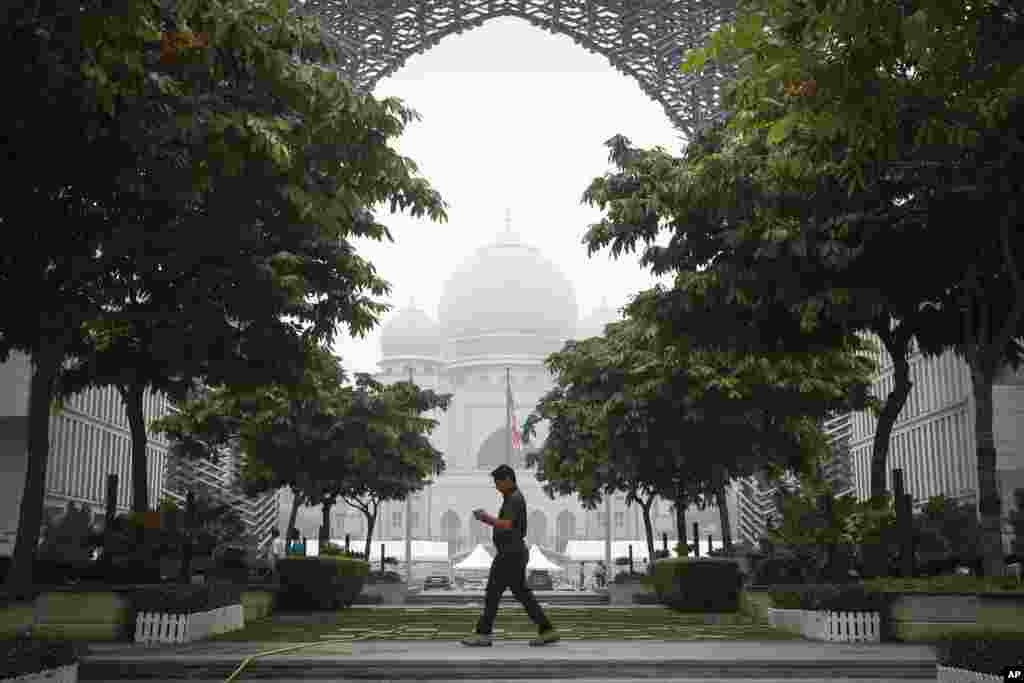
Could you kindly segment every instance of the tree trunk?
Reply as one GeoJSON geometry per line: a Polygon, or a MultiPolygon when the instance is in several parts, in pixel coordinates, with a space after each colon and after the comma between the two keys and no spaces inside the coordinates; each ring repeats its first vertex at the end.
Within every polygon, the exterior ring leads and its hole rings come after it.
{"type": "Polygon", "coordinates": [[[135,381],[127,385],[116,386],[125,406],[131,433],[132,447],[131,452],[132,494],[132,512],[140,513],[149,511],[148,486],[147,436],[143,408],[143,400],[145,385],[135,381]]]}
{"type": "Polygon", "coordinates": [[[654,501],[654,497],[652,494],[645,503],[641,501],[642,513],[646,536],[648,550],[649,566],[653,568],[655,554],[654,544],[653,527],[650,516],[650,509],[654,501]]]}
{"type": "Polygon", "coordinates": [[[675,505],[676,522],[677,528],[678,541],[681,545],[682,558],[688,556],[686,530],[686,509],[688,504],[685,496],[680,495],[676,498],[675,505]]]}
{"type": "Polygon", "coordinates": [[[40,535],[45,495],[45,485],[49,451],[49,428],[50,410],[55,384],[64,356],[64,345],[52,344],[32,356],[32,373],[30,387],[28,449],[26,470],[14,551],[6,582],[6,590],[16,599],[30,598],[35,557],[40,535]]]}
{"type": "Polygon", "coordinates": [[[725,486],[724,483],[716,493],[716,501],[719,511],[723,546],[727,554],[731,555],[733,551],[730,523],[725,492],[725,486]]]}
{"type": "MultiPolygon", "coordinates": [[[[909,376],[909,364],[907,357],[910,336],[902,326],[894,333],[888,331],[888,320],[885,327],[875,326],[874,331],[881,339],[894,364],[894,378],[893,389],[886,398],[879,418],[872,445],[870,494],[872,503],[877,508],[884,505],[884,496],[886,492],[886,477],[888,457],[893,427],[906,402],[912,387],[909,376]]],[[[887,554],[882,544],[869,544],[864,548],[865,570],[868,577],[886,576],[888,568],[887,554]]]]}
{"type": "Polygon", "coordinates": [[[366,513],[367,525],[367,536],[365,546],[365,558],[368,563],[370,559],[370,555],[373,533],[378,512],[378,506],[375,505],[372,512],[366,513]]]}
{"type": "Polygon", "coordinates": [[[322,505],[322,521],[320,537],[320,543],[323,544],[328,543],[331,537],[330,514],[332,504],[329,500],[325,500],[322,505]]]}
{"type": "Polygon", "coordinates": [[[291,538],[292,529],[294,529],[296,524],[298,511],[301,505],[301,493],[294,487],[292,487],[293,497],[293,503],[289,518],[288,526],[285,534],[286,538],[286,543],[290,543],[292,539],[291,538]]]}
{"type": "Polygon", "coordinates": [[[975,402],[975,431],[979,496],[979,517],[981,532],[982,563],[985,576],[990,577],[1001,576],[1004,572],[1004,556],[1002,539],[1001,504],[996,467],[997,454],[994,437],[993,416],[993,393],[994,371],[986,368],[972,368],[972,386],[975,402]]]}

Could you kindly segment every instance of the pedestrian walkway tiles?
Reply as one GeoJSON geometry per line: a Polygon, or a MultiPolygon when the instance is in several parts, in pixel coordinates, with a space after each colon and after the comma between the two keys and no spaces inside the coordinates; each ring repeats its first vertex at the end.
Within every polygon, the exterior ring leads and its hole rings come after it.
{"type": "MultiPolygon", "coordinates": [[[[273,616],[249,624],[242,630],[216,636],[215,640],[235,640],[301,642],[342,639],[401,640],[458,640],[474,630],[480,612],[455,608],[441,607],[433,610],[379,610],[352,608],[327,615],[311,615],[309,622],[303,623],[292,617],[285,621],[275,621],[273,616]]],[[[683,614],[668,610],[589,610],[549,608],[545,612],[565,640],[790,640],[798,637],[774,629],[741,614],[720,616],[717,624],[698,614],[683,614]]],[[[495,638],[528,639],[534,637],[537,629],[520,606],[500,608],[494,627],[495,638]]]]}

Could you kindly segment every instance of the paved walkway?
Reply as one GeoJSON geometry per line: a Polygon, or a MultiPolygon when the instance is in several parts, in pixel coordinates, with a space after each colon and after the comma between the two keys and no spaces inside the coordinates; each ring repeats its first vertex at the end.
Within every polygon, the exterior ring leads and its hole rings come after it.
{"type": "MultiPolygon", "coordinates": [[[[477,680],[494,678],[504,665],[516,680],[535,678],[598,679],[658,678],[781,679],[823,679],[936,680],[935,655],[930,646],[911,644],[841,644],[804,641],[763,642],[565,641],[542,648],[530,647],[525,640],[497,640],[491,648],[469,648],[452,641],[381,641],[327,642],[251,660],[239,678],[246,680],[245,670],[254,678],[333,680],[355,675],[363,679],[396,680],[408,679],[477,680]]],[[[174,646],[146,646],[130,644],[90,644],[91,654],[83,660],[80,680],[108,680],[152,678],[225,680],[249,656],[290,647],[289,643],[201,642],[174,646]]]]}

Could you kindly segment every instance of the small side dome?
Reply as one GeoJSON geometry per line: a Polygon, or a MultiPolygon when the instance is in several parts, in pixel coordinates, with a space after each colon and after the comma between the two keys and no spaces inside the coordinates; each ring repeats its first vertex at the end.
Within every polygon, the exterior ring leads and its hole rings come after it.
{"type": "Polygon", "coordinates": [[[381,336],[381,350],[383,358],[404,357],[412,356],[436,358],[440,356],[441,348],[439,326],[430,316],[410,300],[409,304],[398,312],[383,326],[381,336]]]}
{"type": "Polygon", "coordinates": [[[618,322],[622,320],[621,314],[615,309],[609,306],[607,298],[603,297],[600,305],[578,323],[577,328],[576,340],[582,340],[597,336],[603,336],[605,325],[614,322],[618,322]]]}

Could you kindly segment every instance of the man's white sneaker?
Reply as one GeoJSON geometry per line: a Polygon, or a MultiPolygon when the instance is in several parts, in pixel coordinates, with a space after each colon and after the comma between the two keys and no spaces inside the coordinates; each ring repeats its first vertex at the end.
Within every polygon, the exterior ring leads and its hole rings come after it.
{"type": "Polygon", "coordinates": [[[492,646],[492,636],[488,634],[473,634],[473,636],[462,639],[461,644],[468,646],[492,646]]]}

